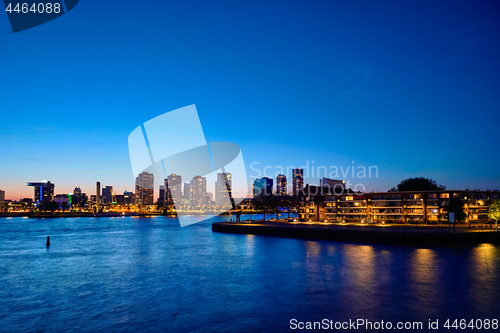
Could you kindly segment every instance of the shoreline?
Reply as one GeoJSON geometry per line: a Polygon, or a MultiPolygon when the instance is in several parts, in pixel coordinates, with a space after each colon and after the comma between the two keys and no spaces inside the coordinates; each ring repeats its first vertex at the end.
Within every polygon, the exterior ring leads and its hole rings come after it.
{"type": "MultiPolygon", "coordinates": [[[[0,218],[17,217],[40,218],[57,218],[92,217],[110,217],[133,216],[147,217],[148,216],[152,217],[155,216],[165,216],[176,217],[178,213],[166,213],[154,212],[144,213],[132,212],[122,213],[118,212],[100,213],[93,213],[77,212],[73,213],[69,212],[57,212],[53,213],[47,212],[48,213],[22,212],[19,213],[15,212],[10,212],[4,213],[0,213],[0,218]]],[[[236,216],[237,214],[229,212],[225,212],[223,213],[210,211],[202,212],[180,212],[184,215],[203,216],[209,215],[220,216],[236,216]]],[[[263,213],[257,212],[246,213],[246,212],[241,215],[258,215],[263,213]]]]}
{"type": "Polygon", "coordinates": [[[290,238],[351,242],[357,243],[418,246],[418,245],[435,246],[477,245],[483,243],[500,243],[500,233],[493,229],[487,228],[483,229],[460,226],[456,226],[456,232],[448,232],[448,226],[426,226],[392,225],[387,226],[373,225],[343,225],[319,223],[294,223],[261,221],[257,223],[242,223],[216,222],[211,225],[214,232],[257,235],[290,238]]]}

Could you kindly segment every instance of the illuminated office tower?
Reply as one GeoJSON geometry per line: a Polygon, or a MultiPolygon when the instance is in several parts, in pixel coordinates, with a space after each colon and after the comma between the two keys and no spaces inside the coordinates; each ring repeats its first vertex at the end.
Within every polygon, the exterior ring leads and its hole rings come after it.
{"type": "Polygon", "coordinates": [[[281,196],[285,196],[287,193],[287,179],[285,175],[281,174],[277,176],[276,181],[276,195],[281,196]]]}
{"type": "Polygon", "coordinates": [[[196,176],[192,179],[190,186],[191,184],[191,196],[190,205],[193,207],[202,206],[204,202],[206,199],[205,194],[207,193],[206,190],[206,177],[196,176]]]}
{"type": "Polygon", "coordinates": [[[154,174],[146,172],[141,172],[136,179],[136,203],[140,205],[153,205],[154,201],[153,195],[154,191],[154,174]]]}
{"type": "Polygon", "coordinates": [[[38,204],[42,202],[52,201],[54,198],[54,190],[55,184],[54,184],[49,181],[43,181],[41,182],[29,182],[28,181],[27,186],[33,186],[34,188],[34,201],[38,204]]]}
{"type": "Polygon", "coordinates": [[[296,195],[303,189],[303,181],[304,183],[303,174],[303,169],[298,169],[298,168],[292,170],[293,188],[293,194],[296,195]]]}
{"type": "Polygon", "coordinates": [[[223,207],[232,207],[231,198],[231,190],[232,182],[230,173],[217,173],[217,180],[215,184],[215,205],[223,207]]]}

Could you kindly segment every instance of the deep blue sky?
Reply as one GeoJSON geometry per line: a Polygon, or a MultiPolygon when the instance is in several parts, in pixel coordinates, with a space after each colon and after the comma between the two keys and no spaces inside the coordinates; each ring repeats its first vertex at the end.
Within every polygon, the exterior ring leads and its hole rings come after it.
{"type": "MultiPolygon", "coordinates": [[[[33,195],[24,182],[48,179],[56,183],[56,193],[71,192],[74,186],[81,186],[89,195],[94,193],[94,182],[99,179],[103,185],[114,185],[117,192],[133,189],[133,178],[128,155],[127,139],[130,132],[143,122],[168,111],[196,103],[207,140],[234,142],[242,148],[249,178],[257,173],[250,168],[252,161],[271,166],[301,166],[307,162],[327,166],[378,166],[379,178],[349,180],[365,184],[367,190],[387,190],[409,176],[431,177],[449,188],[500,189],[499,155],[500,57],[500,11],[495,2],[375,1],[274,1],[109,1],[82,0],[71,12],[47,24],[16,34],[11,32],[6,13],[0,15],[0,95],[0,139],[1,145],[0,186],[12,200],[33,195]]],[[[318,180],[312,178],[305,181],[314,184],[318,180]]]]}

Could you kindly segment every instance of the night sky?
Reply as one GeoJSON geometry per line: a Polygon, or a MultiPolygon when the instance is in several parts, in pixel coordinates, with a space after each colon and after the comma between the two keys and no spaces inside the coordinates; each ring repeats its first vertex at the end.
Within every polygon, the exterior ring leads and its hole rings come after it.
{"type": "MultiPolygon", "coordinates": [[[[241,146],[250,181],[259,174],[249,166],[262,170],[267,165],[270,177],[281,167],[309,165],[332,167],[378,166],[378,178],[364,179],[345,177],[353,183],[363,183],[368,191],[389,189],[407,177],[422,176],[432,178],[451,189],[500,189],[499,117],[500,103],[500,6],[493,1],[272,1],[112,1],[82,0],[72,11],[53,21],[32,29],[12,34],[6,13],[0,15],[0,111],[0,186],[9,200],[33,196],[33,189],[26,186],[27,181],[51,180],[56,186],[56,193],[68,193],[77,185],[89,194],[94,194],[95,181],[114,186],[117,193],[133,189],[134,179],[129,159],[127,141],[130,132],[145,121],[168,111],[195,103],[208,142],[225,141],[241,146]]],[[[310,176],[305,183],[318,183],[317,178],[310,176]]]]}

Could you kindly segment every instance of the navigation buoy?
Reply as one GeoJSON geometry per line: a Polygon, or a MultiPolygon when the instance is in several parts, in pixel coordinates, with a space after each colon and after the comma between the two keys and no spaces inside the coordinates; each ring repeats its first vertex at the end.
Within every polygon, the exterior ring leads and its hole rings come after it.
{"type": "Polygon", "coordinates": [[[50,236],[47,236],[46,246],[48,246],[46,247],[50,246],[50,236]]]}

